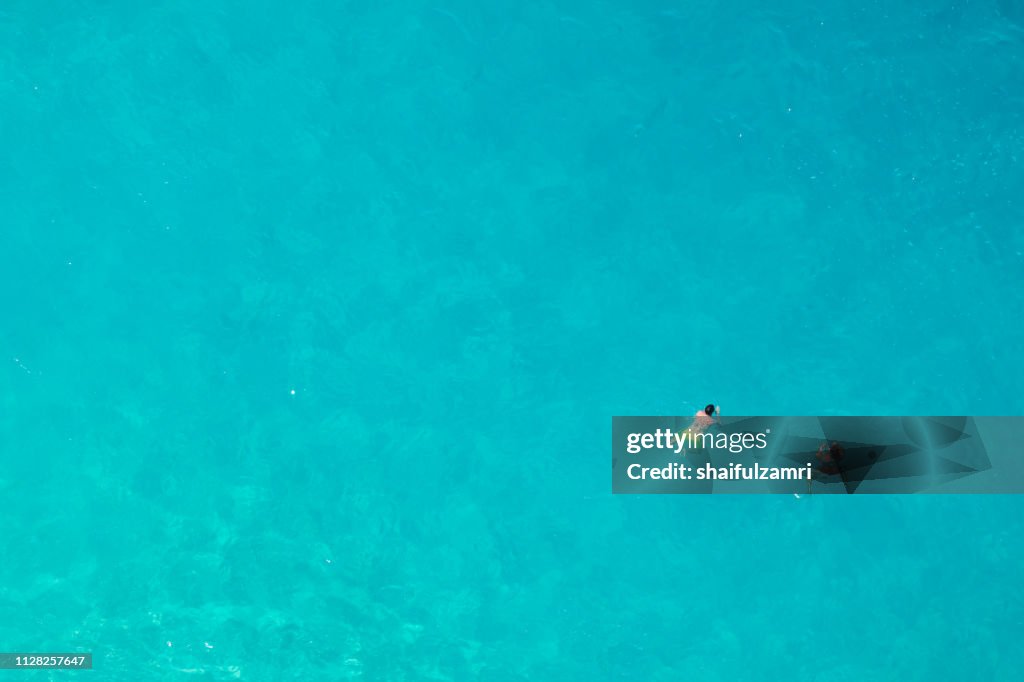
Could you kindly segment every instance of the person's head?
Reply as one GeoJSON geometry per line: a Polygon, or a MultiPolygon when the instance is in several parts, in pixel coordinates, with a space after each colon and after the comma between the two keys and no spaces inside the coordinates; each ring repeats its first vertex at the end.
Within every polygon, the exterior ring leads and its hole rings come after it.
{"type": "Polygon", "coordinates": [[[715,411],[715,406],[712,404],[708,404],[704,409],[704,413],[709,417],[714,415],[715,411]]]}

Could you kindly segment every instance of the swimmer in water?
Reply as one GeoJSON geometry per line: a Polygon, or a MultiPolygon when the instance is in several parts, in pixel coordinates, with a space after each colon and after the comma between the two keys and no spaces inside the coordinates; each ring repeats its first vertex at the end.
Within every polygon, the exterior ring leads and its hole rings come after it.
{"type": "Polygon", "coordinates": [[[720,408],[712,404],[708,404],[704,409],[697,412],[690,426],[679,434],[682,439],[688,433],[696,436],[702,433],[713,424],[719,422],[720,418],[720,408]]]}
{"type": "Polygon", "coordinates": [[[693,421],[688,429],[695,434],[701,433],[714,423],[718,422],[720,418],[720,408],[712,404],[708,404],[704,409],[697,412],[693,421]]]}

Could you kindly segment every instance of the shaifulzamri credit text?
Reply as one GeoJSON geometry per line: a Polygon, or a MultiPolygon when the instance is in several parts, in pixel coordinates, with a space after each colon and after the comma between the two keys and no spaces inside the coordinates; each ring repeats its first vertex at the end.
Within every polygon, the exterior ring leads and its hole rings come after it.
{"type": "Polygon", "coordinates": [[[627,467],[627,474],[631,480],[805,480],[812,480],[812,466],[809,462],[805,467],[783,467],[761,466],[758,462],[750,466],[737,463],[716,467],[707,462],[701,466],[693,467],[680,463],[671,463],[661,467],[646,467],[634,462],[627,467]]]}

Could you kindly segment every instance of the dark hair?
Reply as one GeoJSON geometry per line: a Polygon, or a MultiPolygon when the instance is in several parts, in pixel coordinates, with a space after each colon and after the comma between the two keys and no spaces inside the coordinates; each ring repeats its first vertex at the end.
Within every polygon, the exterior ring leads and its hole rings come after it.
{"type": "Polygon", "coordinates": [[[708,416],[713,416],[713,415],[715,411],[715,406],[712,404],[708,404],[704,409],[704,413],[708,416]]]}

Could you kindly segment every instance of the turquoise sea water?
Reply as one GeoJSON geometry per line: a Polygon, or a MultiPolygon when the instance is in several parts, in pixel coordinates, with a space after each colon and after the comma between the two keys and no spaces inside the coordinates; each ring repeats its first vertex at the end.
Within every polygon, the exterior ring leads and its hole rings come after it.
{"type": "Polygon", "coordinates": [[[612,414],[687,414],[713,400],[729,414],[1021,414],[1024,410],[1024,202],[1024,6],[1017,0],[885,3],[481,2],[94,2],[4,3],[0,18],[0,651],[93,651],[93,673],[2,672],[0,679],[485,681],[586,680],[1018,680],[1023,666],[1022,501],[1011,497],[757,498],[611,497],[607,463],[612,414]]]}

